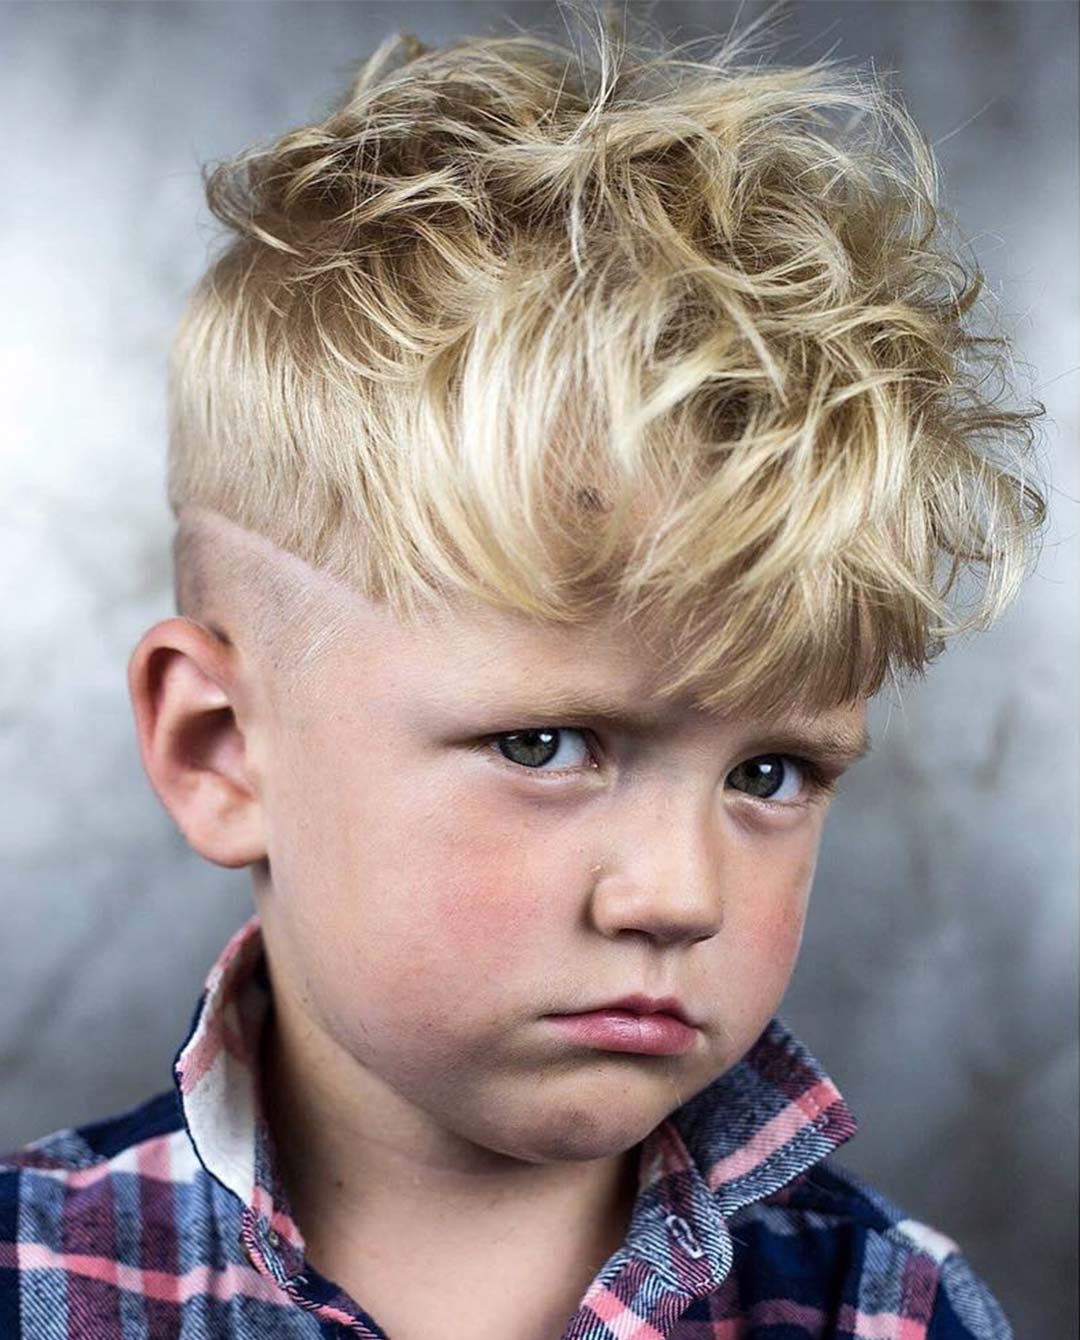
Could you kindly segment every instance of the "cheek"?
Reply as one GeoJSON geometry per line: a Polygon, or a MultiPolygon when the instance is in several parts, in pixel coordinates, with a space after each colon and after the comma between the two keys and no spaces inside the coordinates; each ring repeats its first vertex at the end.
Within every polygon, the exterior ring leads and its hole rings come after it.
{"type": "Polygon", "coordinates": [[[365,887],[372,892],[373,936],[394,959],[407,959],[407,975],[458,988],[466,982],[471,994],[489,994],[512,973],[516,961],[526,967],[551,928],[557,909],[551,893],[567,884],[565,873],[558,874],[556,848],[530,833],[519,808],[498,804],[488,795],[477,796],[463,788],[447,787],[395,791],[384,786],[374,804],[369,836],[350,838],[340,888],[351,882],[354,892],[354,916],[370,921],[363,907],[365,887]]]}
{"type": "Polygon", "coordinates": [[[746,852],[746,862],[728,870],[730,896],[716,941],[716,957],[711,976],[716,983],[717,1010],[729,1037],[729,1056],[740,1055],[749,1047],[776,1010],[787,989],[799,951],[805,919],[807,896],[813,874],[813,860],[800,852],[769,852],[746,852]]]}
{"type": "Polygon", "coordinates": [[[744,951],[758,963],[780,973],[788,971],[793,965],[798,953],[805,923],[808,899],[816,862],[816,850],[784,862],[773,870],[764,886],[759,872],[756,884],[749,879],[740,886],[744,888],[756,888],[762,895],[748,899],[738,907],[738,939],[744,951]]]}
{"type": "Polygon", "coordinates": [[[749,928],[748,937],[751,950],[758,961],[767,965],[778,973],[785,973],[793,966],[800,947],[805,918],[805,908],[802,900],[794,900],[786,909],[779,904],[770,909],[768,913],[757,917],[749,928]]]}
{"type": "Polygon", "coordinates": [[[454,833],[445,835],[438,848],[438,878],[431,884],[428,900],[434,925],[439,931],[444,953],[451,952],[459,956],[459,968],[497,960],[504,969],[517,959],[529,955],[545,936],[558,912],[554,892],[567,878],[560,876],[550,855],[545,863],[542,847],[535,852],[518,826],[502,832],[491,816],[470,816],[467,811],[458,811],[460,821],[454,833]]]}

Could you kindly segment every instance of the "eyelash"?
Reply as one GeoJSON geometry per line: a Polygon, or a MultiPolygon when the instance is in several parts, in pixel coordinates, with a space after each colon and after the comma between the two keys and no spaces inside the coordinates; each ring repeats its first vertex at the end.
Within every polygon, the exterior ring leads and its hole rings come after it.
{"type": "MultiPolygon", "coordinates": [[[[778,757],[795,764],[806,780],[806,795],[802,800],[774,801],[767,797],[757,797],[747,793],[739,793],[749,800],[774,808],[786,810],[808,808],[836,792],[839,775],[818,761],[804,756],[779,752],[757,754],[744,759],[740,763],[751,762],[758,758],[778,757]]],[[[540,778],[544,785],[550,779],[559,779],[592,769],[563,769],[547,772],[527,768],[508,759],[494,748],[497,742],[512,736],[533,731],[572,731],[582,735],[588,742],[594,761],[597,757],[595,733],[588,727],[568,725],[523,726],[485,736],[475,744],[474,748],[490,751],[499,763],[519,773],[524,773],[540,778]]]]}

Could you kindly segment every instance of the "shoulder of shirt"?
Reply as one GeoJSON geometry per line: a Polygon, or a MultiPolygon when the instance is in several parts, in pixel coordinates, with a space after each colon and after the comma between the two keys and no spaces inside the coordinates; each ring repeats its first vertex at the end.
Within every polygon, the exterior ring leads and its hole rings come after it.
{"type": "MultiPolygon", "coordinates": [[[[130,1109],[80,1126],[59,1129],[0,1157],[0,1334],[7,1336],[8,1311],[19,1290],[20,1247],[55,1242],[63,1224],[86,1220],[92,1236],[100,1232],[100,1183],[121,1175],[175,1181],[191,1174],[177,1133],[185,1128],[176,1090],[159,1094],[130,1109]]],[[[111,1241],[104,1254],[112,1252],[111,1241]]]]}
{"type": "Polygon", "coordinates": [[[22,1334],[26,1270],[55,1269],[63,1274],[77,1257],[66,1256],[62,1244],[78,1240],[78,1251],[112,1260],[117,1249],[112,1217],[101,1217],[102,1187],[117,1178],[133,1178],[148,1185],[147,1194],[139,1198],[149,1218],[160,1217],[170,1228],[174,1222],[172,1197],[152,1189],[153,1181],[175,1183],[193,1175],[194,1156],[187,1158],[184,1148],[187,1139],[176,1089],[155,1095],[136,1106],[100,1120],[55,1131],[0,1157],[0,1335],[6,1338],[22,1334]]]}
{"type": "Polygon", "coordinates": [[[139,1146],[183,1129],[184,1122],[177,1092],[173,1089],[158,1094],[135,1106],[105,1118],[74,1127],[58,1129],[0,1157],[0,1178],[5,1186],[10,1184],[12,1174],[40,1172],[53,1175],[84,1172],[117,1159],[139,1146]]]}
{"type": "Polygon", "coordinates": [[[959,1244],[936,1228],[909,1215],[899,1204],[831,1158],[821,1161],[774,1194],[739,1211],[730,1219],[733,1237],[753,1226],[776,1239],[779,1250],[783,1241],[813,1236],[818,1252],[824,1239],[844,1240],[843,1252],[860,1268],[863,1276],[876,1275],[880,1284],[892,1279],[908,1288],[916,1274],[934,1299],[925,1340],[1013,1340],[1013,1331],[997,1299],[960,1250],[959,1244]]]}

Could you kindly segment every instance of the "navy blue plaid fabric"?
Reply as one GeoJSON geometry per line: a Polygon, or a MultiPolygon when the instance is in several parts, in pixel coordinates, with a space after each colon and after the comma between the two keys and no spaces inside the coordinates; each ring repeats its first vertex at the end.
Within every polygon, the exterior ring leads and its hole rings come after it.
{"type": "MultiPolygon", "coordinates": [[[[300,1340],[352,1336],[388,1340],[376,1316],[311,1266],[276,1172],[272,1141],[259,1100],[258,1044],[270,999],[259,923],[254,917],[230,940],[210,973],[189,1034],[175,1061],[173,1089],[122,1115],[37,1140],[0,1162],[0,1340],[300,1340]]],[[[638,1193],[627,1238],[594,1278],[559,1340],[1009,1340],[1012,1332],[997,1302],[951,1239],[915,1219],[831,1160],[832,1153],[855,1133],[856,1122],[830,1078],[777,1017],[742,1061],[674,1112],[641,1145],[638,1193]]],[[[448,1314],[444,1340],[464,1340],[448,1314]]]]}

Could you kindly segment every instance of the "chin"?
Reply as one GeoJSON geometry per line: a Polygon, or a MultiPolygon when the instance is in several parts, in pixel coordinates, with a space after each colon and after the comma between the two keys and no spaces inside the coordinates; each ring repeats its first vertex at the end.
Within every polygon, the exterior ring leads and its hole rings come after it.
{"type": "Polygon", "coordinates": [[[644,1104],[635,1106],[626,1102],[624,1090],[622,1095],[595,1107],[585,1107],[579,1103],[553,1111],[544,1112],[537,1106],[517,1132],[491,1132],[489,1138],[477,1142],[520,1161],[541,1164],[567,1162],[590,1162],[619,1156],[641,1142],[667,1115],[667,1111],[656,1112],[644,1104]]]}

